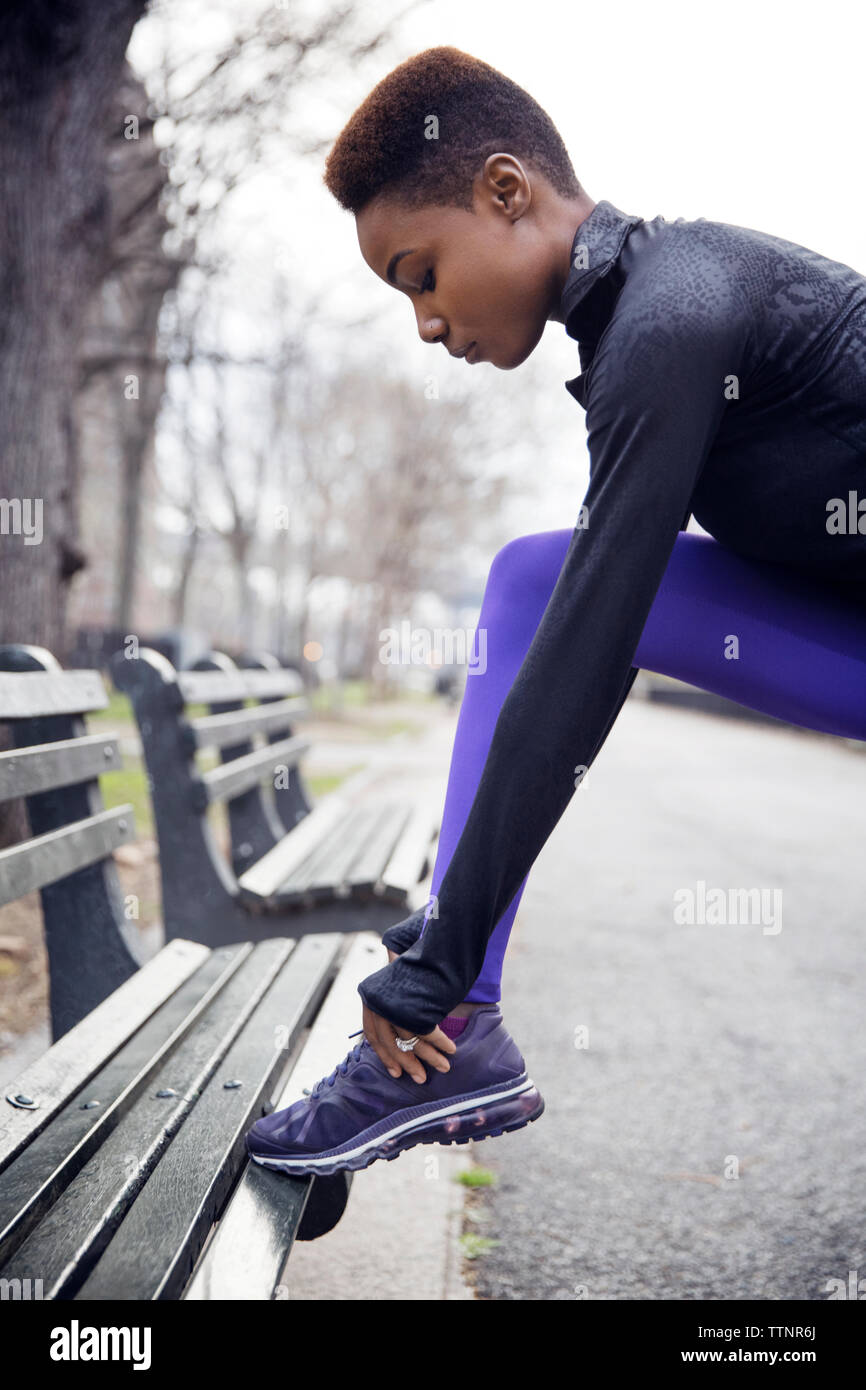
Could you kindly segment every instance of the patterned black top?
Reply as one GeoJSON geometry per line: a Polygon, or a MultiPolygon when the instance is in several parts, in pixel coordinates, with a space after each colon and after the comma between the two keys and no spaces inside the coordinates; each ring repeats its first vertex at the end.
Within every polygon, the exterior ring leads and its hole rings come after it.
{"type": "Polygon", "coordinates": [[[418,941],[426,907],[389,930],[383,940],[403,955],[363,981],[358,989],[369,1008],[415,1033],[428,1033],[466,995],[479,973],[490,936],[575,791],[573,768],[592,765],[637,675],[632,660],[676,540],[691,514],[717,541],[744,555],[813,575],[866,604],[866,277],[809,249],[765,233],[705,219],[643,220],[600,200],[577,230],[561,308],[567,333],[578,342],[581,374],[565,385],[586,411],[591,474],[584,505],[548,606],[502,709],[473,804],[438,893],[437,912],[418,941]]]}

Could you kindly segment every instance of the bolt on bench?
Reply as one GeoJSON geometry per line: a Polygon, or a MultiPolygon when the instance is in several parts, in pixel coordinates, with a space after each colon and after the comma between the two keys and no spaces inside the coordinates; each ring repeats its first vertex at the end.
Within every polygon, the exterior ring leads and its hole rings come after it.
{"type": "Polygon", "coordinates": [[[99,773],[121,765],[116,739],[88,732],[84,716],[108,705],[98,672],[63,672],[49,653],[29,646],[0,647],[0,722],[11,730],[15,748],[0,755],[0,799],[25,798],[32,836],[0,852],[0,907],[39,889],[50,965],[52,1046],[0,1095],[0,1278],[4,1291],[50,1299],[268,1299],[279,1295],[293,1241],[314,1239],[334,1227],[346,1205],[352,1175],[308,1179],[290,1178],[249,1162],[243,1139],[254,1120],[299,1098],[341,1053],[359,1017],[357,983],[385,962],[378,935],[321,933],[295,940],[240,941],[217,949],[176,937],[144,963],[124,906],[112,850],[134,834],[131,808],[104,809],[99,773]]]}
{"type": "Polygon", "coordinates": [[[309,713],[300,676],[266,655],[253,667],[239,667],[222,653],[213,653],[191,671],[177,671],[163,655],[144,647],[133,657],[118,652],[110,666],[116,686],[130,696],[139,729],[157,826],[167,938],[179,935],[211,945],[297,932],[384,930],[416,908],[420,884],[429,871],[437,824],[429,806],[394,797],[358,797],[374,777],[367,769],[313,806],[299,765],[310,739],[294,733],[294,724],[309,713]],[[220,851],[207,816],[209,805],[227,802],[231,839],[231,864],[220,851]],[[202,749],[219,749],[221,764],[203,771],[196,758],[202,749]],[[209,714],[190,718],[186,707],[200,703],[209,706],[209,714]]]}

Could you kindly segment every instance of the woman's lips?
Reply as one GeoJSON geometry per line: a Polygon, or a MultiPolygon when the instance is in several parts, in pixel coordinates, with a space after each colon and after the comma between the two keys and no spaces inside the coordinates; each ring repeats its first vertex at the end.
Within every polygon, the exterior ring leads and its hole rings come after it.
{"type": "Polygon", "coordinates": [[[465,354],[465,360],[471,364],[472,364],[478,361],[478,345],[474,340],[469,346],[465,354]]]}

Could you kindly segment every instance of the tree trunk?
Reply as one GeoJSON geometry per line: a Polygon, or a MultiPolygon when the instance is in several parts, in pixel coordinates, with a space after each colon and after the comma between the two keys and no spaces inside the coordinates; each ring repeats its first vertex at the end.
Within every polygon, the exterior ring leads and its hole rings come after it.
{"type": "Polygon", "coordinates": [[[197,556],[201,534],[194,518],[182,553],[177,584],[172,599],[172,614],[175,627],[180,630],[186,625],[189,588],[197,556]]]}
{"type": "Polygon", "coordinates": [[[122,449],[122,501],[120,511],[121,543],[118,564],[117,589],[115,599],[115,625],[123,633],[130,631],[134,624],[135,583],[140,569],[140,549],[144,479],[162,394],[164,369],[148,367],[139,372],[141,395],[132,408],[118,389],[118,432],[122,449]]]}
{"type": "Polygon", "coordinates": [[[32,0],[0,20],[0,273],[3,282],[0,332],[0,497],[6,504],[0,517],[0,641],[36,642],[64,657],[64,619],[69,580],[82,563],[77,540],[75,447],[72,405],[78,384],[78,344],[89,299],[104,269],[109,228],[109,206],[106,191],[107,122],[130,34],[147,0],[82,0],[61,7],[46,0],[32,0]]]}

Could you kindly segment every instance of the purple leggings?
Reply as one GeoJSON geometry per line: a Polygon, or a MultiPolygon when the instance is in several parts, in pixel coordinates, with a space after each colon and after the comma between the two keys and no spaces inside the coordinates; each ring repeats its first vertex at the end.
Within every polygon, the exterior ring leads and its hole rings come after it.
{"type": "MultiPolygon", "coordinates": [[[[866,740],[866,606],[833,586],[799,573],[741,557],[706,535],[680,532],[635,653],[633,666],[668,675],[794,724],[840,736],[866,740]],[[720,660],[719,651],[728,633],[739,638],[739,659],[720,660]]],[[[477,627],[486,633],[486,670],[469,671],[456,730],[431,892],[436,895],[473,803],[499,712],[523,661],[563,565],[573,529],[530,534],[508,543],[496,557],[488,577],[477,627]]],[[[482,970],[465,999],[474,1002],[498,1002],[504,954],[528,874],[490,935],[482,970]]]]}

